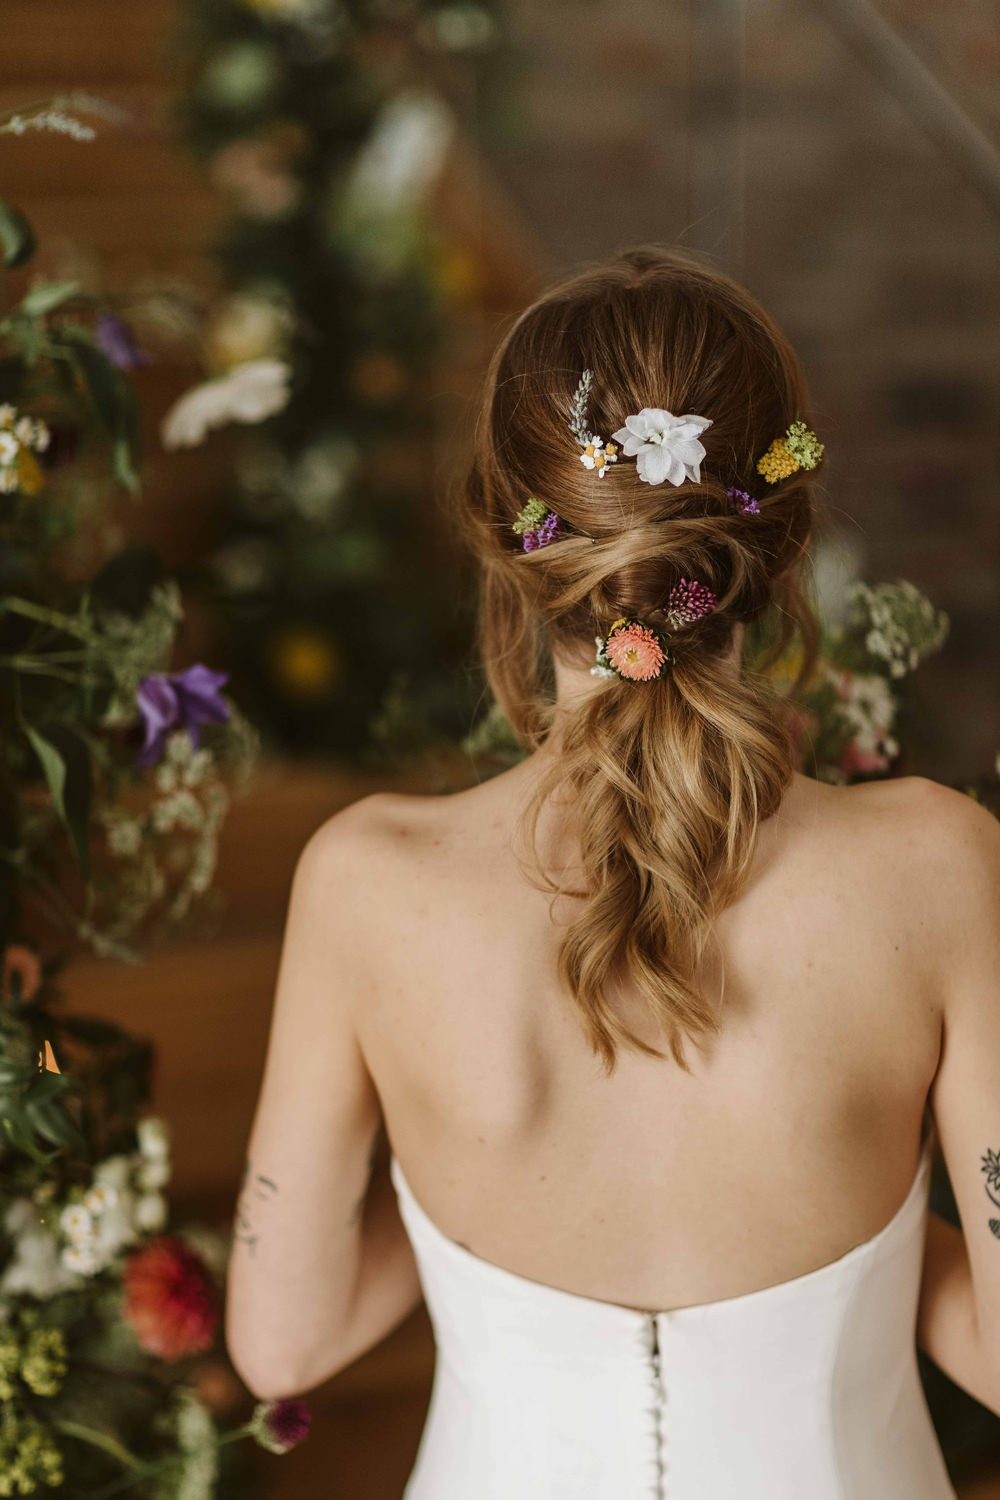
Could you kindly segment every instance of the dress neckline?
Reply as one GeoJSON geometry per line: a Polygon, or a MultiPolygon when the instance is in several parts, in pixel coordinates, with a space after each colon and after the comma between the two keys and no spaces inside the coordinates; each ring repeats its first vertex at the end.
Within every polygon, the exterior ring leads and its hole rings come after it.
{"type": "Polygon", "coordinates": [[[594,1298],[519,1274],[475,1253],[442,1231],[414,1195],[396,1155],[391,1155],[390,1172],[397,1193],[411,1220],[415,1220],[426,1236],[457,1263],[492,1279],[497,1287],[528,1296],[604,1310],[635,1318],[661,1318],[672,1319],[705,1315],[795,1293],[849,1267],[860,1258],[873,1253],[905,1227],[918,1206],[922,1206],[931,1166],[933,1130],[925,1122],[917,1168],[904,1198],[889,1220],[873,1235],[817,1267],[767,1286],[728,1297],[666,1309],[643,1309],[605,1299],[594,1298]]]}

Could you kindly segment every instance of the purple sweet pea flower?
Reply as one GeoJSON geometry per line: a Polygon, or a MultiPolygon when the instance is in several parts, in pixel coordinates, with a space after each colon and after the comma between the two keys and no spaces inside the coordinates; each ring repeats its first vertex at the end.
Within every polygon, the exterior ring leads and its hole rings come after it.
{"type": "Polygon", "coordinates": [[[201,727],[207,723],[226,723],[229,718],[229,709],[220,696],[222,687],[228,682],[228,674],[214,671],[201,664],[195,664],[179,674],[154,673],[142,678],[137,691],[137,705],[144,728],[145,738],[138,760],[144,766],[160,760],[167,737],[176,730],[186,728],[193,746],[198,747],[201,727]]]}
{"type": "Polygon", "coordinates": [[[121,370],[133,371],[149,363],[149,356],[140,348],[128,324],[114,313],[103,313],[98,316],[95,332],[96,343],[108,360],[121,370]]]}

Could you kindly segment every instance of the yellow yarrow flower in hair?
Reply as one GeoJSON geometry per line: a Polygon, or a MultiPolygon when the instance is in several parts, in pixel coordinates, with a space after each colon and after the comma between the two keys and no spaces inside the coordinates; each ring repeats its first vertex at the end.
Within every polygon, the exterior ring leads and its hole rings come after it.
{"type": "Polygon", "coordinates": [[[824,451],[824,445],[813,431],[800,419],[791,424],[784,436],[774,440],[756,466],[758,472],[771,484],[788,477],[801,468],[812,470],[818,466],[824,451]]]}
{"type": "Polygon", "coordinates": [[[774,440],[756,465],[757,470],[768,483],[774,484],[796,472],[801,466],[800,461],[789,447],[786,438],[779,438],[774,440]]]}

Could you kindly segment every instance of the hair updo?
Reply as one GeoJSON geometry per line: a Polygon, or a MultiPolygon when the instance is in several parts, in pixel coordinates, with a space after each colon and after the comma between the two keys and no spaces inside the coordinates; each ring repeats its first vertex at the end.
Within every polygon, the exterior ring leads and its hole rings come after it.
{"type": "Polygon", "coordinates": [[[644,247],[574,276],[547,292],[517,319],[498,347],[488,373],[471,471],[459,497],[462,525],[481,565],[480,648],[490,688],[525,750],[537,750],[553,727],[552,656],[584,668],[594,660],[594,638],[622,615],[661,624],[672,587],[682,578],[696,578],[718,596],[714,611],[670,636],[670,662],[653,682],[600,682],[561,723],[560,754],[533,792],[524,821],[534,850],[541,807],[554,791],[569,792],[579,825],[583,889],[570,890],[542,871],[536,854],[532,873],[546,891],[584,898],[561,943],[558,966],[596,1051],[610,1071],[618,1043],[663,1056],[623,1022],[617,985],[626,980],[646,1005],[679,1065],[687,1068],[682,1042],[721,1030],[715,1008],[695,983],[717,915],[737,897],[748,873],[760,822],[775,812],[794,772],[794,754],[786,715],[764,677],[731,660],[733,627],[772,612],[776,655],[800,634],[805,672],[815,657],[817,630],[799,575],[814,516],[812,473],[801,470],[768,486],[756,472],[756,462],[796,419],[810,420],[807,386],[798,359],[780,330],[744,287],[682,252],[644,247]],[[587,422],[604,439],[646,406],[709,417],[700,482],[642,483],[633,460],[618,461],[600,478],[579,463],[580,447],[567,427],[573,395],[584,369],[594,371],[587,422]],[[537,497],[568,524],[556,541],[526,553],[511,528],[528,497],[537,497]],[[760,513],[744,515],[726,492],[731,485],[758,496],[760,513]]]}

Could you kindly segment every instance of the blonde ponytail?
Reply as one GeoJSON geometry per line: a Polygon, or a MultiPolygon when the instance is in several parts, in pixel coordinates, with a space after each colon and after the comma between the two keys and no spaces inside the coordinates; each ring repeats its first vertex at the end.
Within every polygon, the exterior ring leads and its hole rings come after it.
{"type": "Polygon", "coordinates": [[[685,1038],[697,1042],[720,1029],[719,1006],[697,982],[715,920],[740,893],[751,865],[760,824],[777,810],[795,769],[786,715],[764,676],[747,670],[734,656],[734,626],[773,616],[778,650],[797,632],[802,637],[804,673],[815,649],[816,628],[798,572],[813,519],[812,475],[796,472],[767,487],[752,515],[734,506],[727,488],[764,488],[753,466],[774,438],[806,414],[807,392],[796,357],[782,334],[743,288],[684,254],[644,248],[557,286],[524,313],[499,347],[489,375],[475,461],[461,497],[461,519],[482,566],[480,647],[491,690],[526,749],[537,749],[553,730],[552,656],[580,666],[593,659],[593,638],[618,615],[662,619],[670,591],[680,578],[699,578],[719,599],[714,612],[672,635],[669,666],[651,682],[607,680],[559,715],[558,755],[540,777],[523,814],[530,872],[543,889],[583,901],[560,941],[558,969],[592,1045],[610,1071],[620,1044],[661,1056],[624,1018],[623,991],[640,1001],[682,1068],[685,1038]],[[591,396],[597,429],[611,432],[627,413],[649,406],[711,414],[704,474],[677,487],[643,485],[631,465],[619,464],[599,481],[580,467],[565,418],[582,369],[595,371],[591,396]],[[546,872],[537,853],[538,817],[556,794],[569,800],[579,838],[581,882],[571,889],[546,872]],[[528,496],[538,496],[567,523],[560,540],[528,554],[518,550],[510,528],[528,496]]]}

